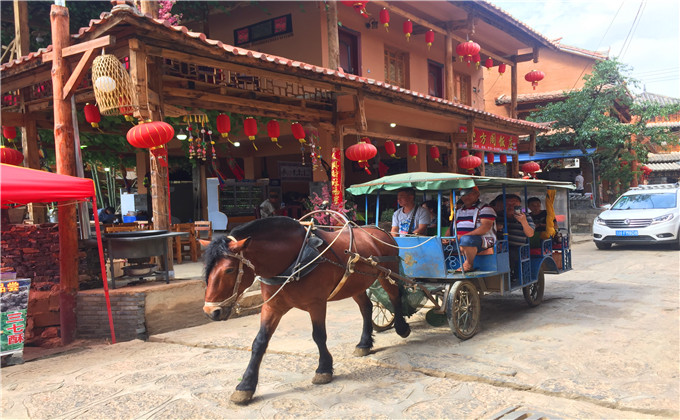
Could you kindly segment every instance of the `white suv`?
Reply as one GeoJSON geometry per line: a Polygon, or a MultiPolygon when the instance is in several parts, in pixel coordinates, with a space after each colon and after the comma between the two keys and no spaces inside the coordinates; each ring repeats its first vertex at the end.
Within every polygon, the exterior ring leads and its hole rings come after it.
{"type": "Polygon", "coordinates": [[[593,221],[593,240],[598,249],[609,249],[613,243],[668,243],[674,245],[675,249],[680,249],[680,183],[670,184],[645,185],[632,188],[617,199],[610,209],[603,212],[593,221]]]}

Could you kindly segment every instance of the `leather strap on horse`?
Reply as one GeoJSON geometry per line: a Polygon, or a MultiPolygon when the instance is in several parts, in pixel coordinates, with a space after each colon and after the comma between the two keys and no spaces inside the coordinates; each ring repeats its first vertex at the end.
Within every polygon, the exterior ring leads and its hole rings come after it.
{"type": "Polygon", "coordinates": [[[342,288],[346,282],[349,277],[354,273],[354,267],[356,263],[360,260],[361,256],[357,253],[353,253],[354,255],[350,257],[346,265],[344,274],[340,281],[329,297],[326,299],[330,301],[342,288]]]}

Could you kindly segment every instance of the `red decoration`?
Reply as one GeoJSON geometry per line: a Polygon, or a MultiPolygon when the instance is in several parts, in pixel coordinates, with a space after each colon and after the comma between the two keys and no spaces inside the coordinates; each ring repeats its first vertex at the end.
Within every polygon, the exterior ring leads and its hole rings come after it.
{"type": "Polygon", "coordinates": [[[532,83],[533,89],[535,90],[538,83],[540,81],[546,76],[543,72],[537,70],[533,70],[531,71],[525,75],[525,80],[532,83]]]}
{"type": "Polygon", "coordinates": [[[425,35],[425,39],[428,49],[429,50],[431,46],[434,41],[434,37],[435,37],[434,31],[430,29],[430,30],[427,31],[425,35]]]}
{"type": "Polygon", "coordinates": [[[301,124],[297,122],[291,125],[291,129],[294,136],[301,144],[306,143],[305,139],[306,135],[305,131],[301,124]]]}
{"type": "Polygon", "coordinates": [[[479,53],[472,55],[472,60],[475,64],[476,69],[479,69],[481,60],[481,57],[479,53]]]}
{"type": "Polygon", "coordinates": [[[500,161],[502,164],[506,164],[507,162],[507,155],[503,154],[501,154],[500,157],[500,161]]]}
{"type": "Polygon", "coordinates": [[[418,145],[413,143],[412,143],[408,145],[408,154],[411,158],[415,160],[417,158],[418,152],[418,145]]]}
{"type": "Polygon", "coordinates": [[[278,121],[274,119],[269,121],[266,126],[268,135],[270,137],[271,141],[275,143],[280,149],[281,147],[278,143],[278,138],[280,135],[280,126],[278,121]]]}
{"type": "Polygon", "coordinates": [[[465,157],[469,155],[469,154],[468,150],[461,150],[461,154],[460,152],[461,157],[465,157]]]}
{"type": "Polygon", "coordinates": [[[84,107],[84,111],[85,117],[87,122],[90,123],[93,128],[99,128],[99,123],[101,120],[101,115],[97,107],[93,104],[87,103],[84,107]]]}
{"type": "Polygon", "coordinates": [[[498,71],[501,75],[505,73],[506,71],[506,66],[508,66],[504,63],[500,63],[498,67],[498,71]]]}
{"type": "Polygon", "coordinates": [[[139,148],[147,148],[152,149],[159,148],[170,141],[174,136],[174,129],[170,124],[160,121],[142,123],[130,129],[126,136],[128,142],[133,146],[139,148]]]}
{"type": "Polygon", "coordinates": [[[342,153],[340,149],[336,148],[332,148],[331,155],[331,195],[333,204],[337,205],[341,205],[343,201],[343,190],[341,182],[342,176],[342,153]]]}
{"type": "Polygon", "coordinates": [[[386,151],[389,156],[393,158],[397,158],[396,153],[396,147],[394,143],[390,140],[387,140],[384,145],[386,151]]]}
{"type": "Polygon", "coordinates": [[[345,154],[348,159],[353,161],[357,161],[360,167],[366,170],[367,173],[371,174],[368,165],[368,160],[376,156],[377,152],[377,148],[373,145],[364,141],[360,141],[346,149],[345,154]]]}
{"type": "Polygon", "coordinates": [[[19,166],[21,165],[24,159],[24,155],[16,149],[10,148],[4,146],[0,146],[0,162],[4,164],[19,166]]]}
{"type": "Polygon", "coordinates": [[[220,132],[221,136],[228,138],[231,127],[230,117],[225,114],[219,114],[216,119],[216,127],[218,132],[220,132]]]}
{"type": "Polygon", "coordinates": [[[474,173],[474,168],[478,167],[482,162],[480,158],[476,156],[472,155],[468,155],[463,157],[458,160],[458,166],[463,169],[468,170],[469,173],[474,173]]]}
{"type": "Polygon", "coordinates": [[[389,32],[389,26],[390,18],[389,11],[385,8],[384,8],[380,11],[379,20],[380,18],[380,23],[384,26],[387,32],[389,32]]]}
{"type": "Polygon", "coordinates": [[[434,161],[441,164],[442,163],[440,159],[440,154],[439,150],[437,146],[431,146],[429,150],[430,154],[430,155],[434,161]]]}
{"type": "Polygon", "coordinates": [[[485,67],[489,70],[493,67],[494,63],[492,58],[490,57],[485,60],[485,67]]]}
{"type": "Polygon", "coordinates": [[[653,170],[646,165],[643,165],[641,168],[645,175],[647,176],[653,172],[653,170]]]}
{"type": "Polygon", "coordinates": [[[481,160],[483,160],[484,154],[484,152],[479,151],[475,153],[475,157],[476,156],[481,160]]]}
{"type": "Polygon", "coordinates": [[[2,133],[5,138],[10,141],[13,141],[17,136],[17,134],[16,127],[12,126],[2,126],[2,133]]]}
{"type": "Polygon", "coordinates": [[[530,161],[522,165],[521,170],[525,173],[532,174],[540,170],[540,165],[534,161],[530,161]]]}
{"type": "Polygon", "coordinates": [[[366,10],[366,5],[369,1],[370,0],[363,1],[345,0],[340,1],[345,5],[354,8],[355,11],[360,14],[366,18],[370,17],[366,10]]]}
{"type": "Polygon", "coordinates": [[[487,157],[487,163],[489,164],[493,164],[495,159],[495,157],[493,153],[487,153],[486,159],[487,157]]]}
{"type": "Polygon", "coordinates": [[[410,37],[413,31],[413,26],[411,20],[409,19],[410,20],[406,20],[403,24],[403,31],[406,37],[407,41],[410,41],[410,37]]]}
{"type": "Polygon", "coordinates": [[[254,142],[255,139],[258,132],[257,121],[252,117],[247,117],[244,121],[244,133],[252,143],[255,150],[258,150],[254,142]]]}
{"type": "Polygon", "coordinates": [[[459,56],[461,61],[465,60],[469,66],[471,62],[474,55],[479,53],[481,48],[478,44],[470,40],[470,41],[465,42],[458,44],[456,48],[456,52],[459,56]]]}

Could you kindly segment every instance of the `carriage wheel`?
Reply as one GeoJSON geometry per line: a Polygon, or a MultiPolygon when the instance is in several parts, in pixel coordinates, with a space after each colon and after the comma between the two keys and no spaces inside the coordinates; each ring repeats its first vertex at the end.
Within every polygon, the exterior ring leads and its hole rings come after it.
{"type": "Polygon", "coordinates": [[[544,292],[544,281],[545,277],[543,264],[539,271],[537,281],[523,288],[523,294],[526,301],[530,307],[534,307],[539,305],[542,301],[544,292]]]}
{"type": "Polygon", "coordinates": [[[395,316],[393,312],[392,312],[381,303],[377,301],[373,301],[372,320],[373,330],[377,332],[381,332],[385,331],[389,329],[393,326],[395,316]]]}
{"type": "Polygon", "coordinates": [[[481,304],[478,291],[472,282],[466,280],[455,283],[447,298],[446,314],[452,333],[462,340],[466,340],[475,335],[479,328],[481,312],[481,304]]]}

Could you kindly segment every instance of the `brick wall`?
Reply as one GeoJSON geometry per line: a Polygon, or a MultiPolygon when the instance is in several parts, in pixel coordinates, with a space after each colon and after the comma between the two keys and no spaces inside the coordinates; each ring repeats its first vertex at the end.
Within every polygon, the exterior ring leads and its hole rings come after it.
{"type": "MultiPolygon", "coordinates": [[[[110,292],[110,299],[115,331],[117,341],[126,341],[139,338],[146,339],[147,335],[145,323],[145,293],[139,292],[110,292]]],[[[109,322],[105,298],[103,290],[79,291],[77,298],[77,338],[110,338],[109,322]]]]}

